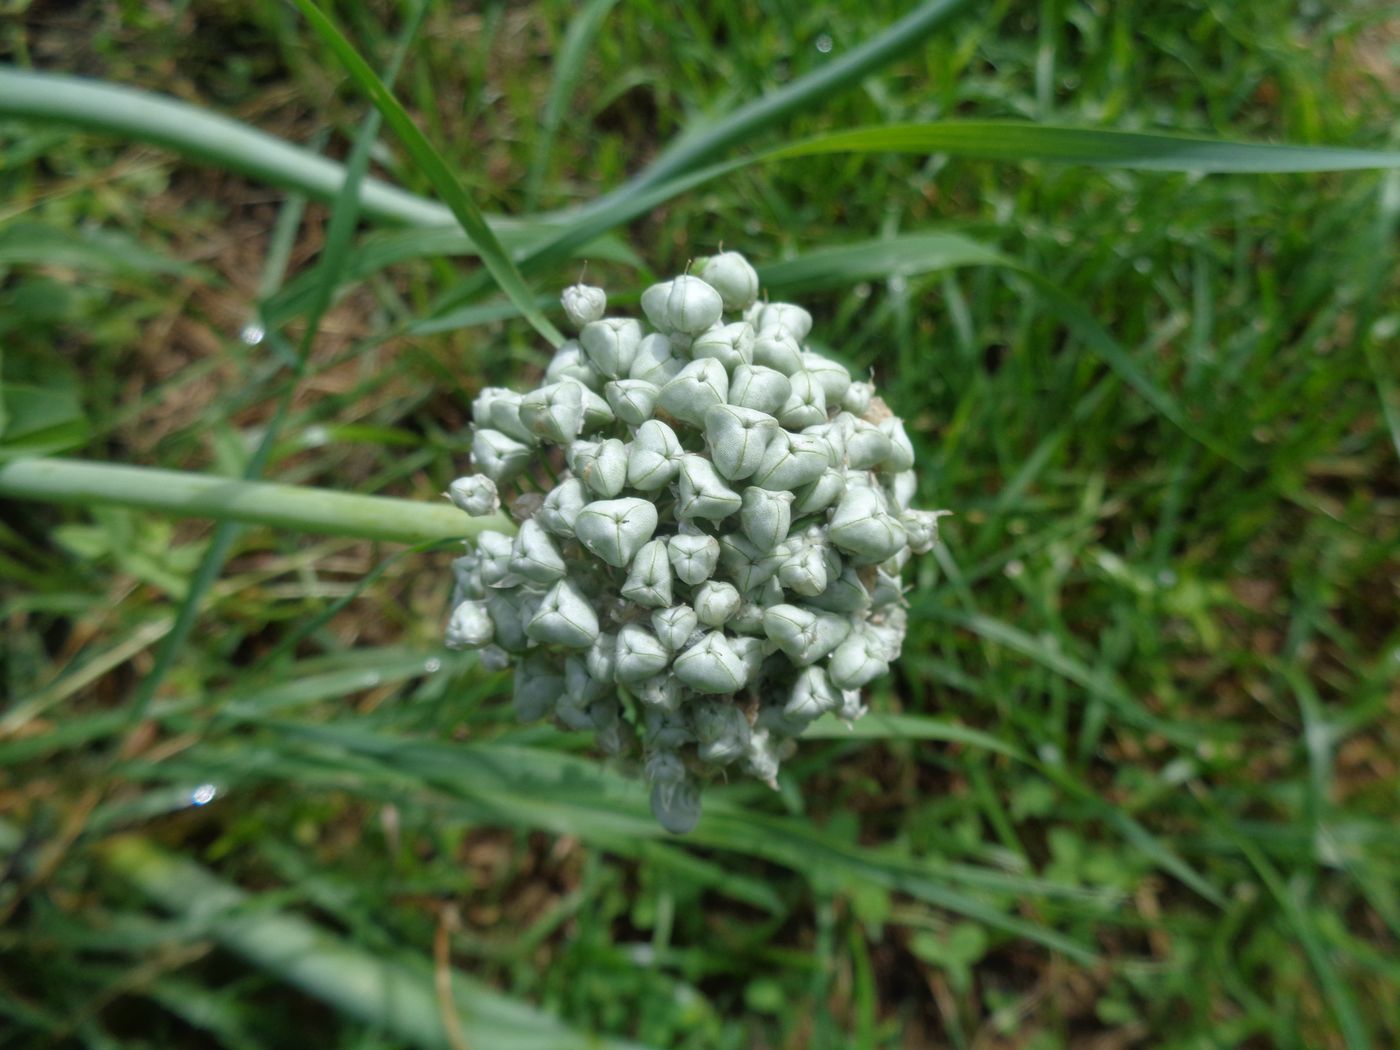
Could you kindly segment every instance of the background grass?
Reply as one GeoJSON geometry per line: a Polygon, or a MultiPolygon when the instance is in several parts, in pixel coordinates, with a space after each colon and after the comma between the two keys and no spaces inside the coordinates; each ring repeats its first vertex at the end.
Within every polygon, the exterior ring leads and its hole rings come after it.
{"type": "MultiPolygon", "coordinates": [[[[130,714],[210,543],[209,527],[112,509],[82,513],[6,503],[0,531],[0,804],[9,863],[0,890],[0,1040],[23,1046],[565,1046],[571,1029],[657,1047],[1385,1047],[1400,1041],[1399,689],[1400,407],[1397,397],[1399,179],[1377,174],[1194,177],[934,158],[828,156],[745,169],[664,204],[588,255],[589,276],[624,294],[724,243],[767,265],[817,314],[819,342],[876,381],[910,426],[922,462],[922,504],[952,508],[941,547],[914,571],[913,628],[903,661],[873,692],[879,720],[809,740],[774,793],[740,780],[710,793],[706,820],[690,840],[661,837],[622,770],[599,769],[580,735],[511,724],[505,682],[439,650],[450,553],[243,530],[143,719],[130,714]],[[1177,422],[1109,367],[1061,301],[1011,267],[946,267],[948,234],[1000,251],[1104,326],[1177,422]],[[383,961],[427,998],[383,1001],[345,991],[355,967],[383,961]],[[327,939],[283,955],[266,948],[298,921],[327,939]],[[884,239],[875,264],[814,252],[884,239]]],[[[100,459],[242,475],[271,432],[266,473],[281,480],[431,499],[465,466],[470,397],[482,385],[531,381],[548,351],[523,323],[422,323],[476,276],[471,260],[433,256],[357,270],[320,320],[301,375],[296,354],[325,258],[332,209],[139,146],[18,122],[0,128],[0,326],[8,441],[100,459]]],[[[484,212],[514,216],[573,208],[622,183],[679,134],[836,58],[904,13],[899,3],[672,5],[637,3],[433,5],[396,91],[484,212]]],[[[975,115],[1395,148],[1400,25],[1389,5],[1045,3],[978,5],[895,66],[745,144],[757,148],[852,125],[975,115]]],[[[308,28],[280,3],[14,3],[0,30],[6,60],[167,91],[345,158],[368,109],[308,28]]],[[[406,8],[342,2],[334,13],[374,69],[384,70],[406,8]]],[[[425,194],[431,187],[388,138],[370,150],[375,172],[425,194]]],[[[387,257],[405,234],[363,228],[354,249],[387,257]]],[[[572,261],[532,280],[542,293],[578,277],[572,261]]]]}

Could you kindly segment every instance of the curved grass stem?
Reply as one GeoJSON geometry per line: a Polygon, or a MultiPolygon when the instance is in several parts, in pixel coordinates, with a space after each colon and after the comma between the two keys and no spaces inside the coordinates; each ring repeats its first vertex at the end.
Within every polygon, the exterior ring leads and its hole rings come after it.
{"type": "Polygon", "coordinates": [[[472,519],[448,503],[439,504],[331,491],[307,487],[68,459],[38,458],[17,460],[0,466],[0,497],[83,506],[94,504],[121,505],[187,517],[200,517],[317,533],[415,544],[450,539],[468,539],[488,530],[513,533],[516,527],[501,515],[472,519]]]}

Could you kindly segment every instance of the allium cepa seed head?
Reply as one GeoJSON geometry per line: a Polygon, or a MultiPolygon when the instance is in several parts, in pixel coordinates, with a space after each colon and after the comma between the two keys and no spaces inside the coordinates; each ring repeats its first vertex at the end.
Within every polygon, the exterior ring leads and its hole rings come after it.
{"type": "Polygon", "coordinates": [[[644,320],[607,316],[604,290],[575,284],[561,295],[566,318],[579,335],[558,349],[539,387],[525,394],[488,387],[475,400],[472,461],[478,473],[454,482],[448,495],[468,515],[487,516],[505,501],[520,527],[514,537],[488,530],[453,566],[455,585],[446,641],[453,648],[480,648],[484,665],[515,668],[514,707],[522,721],[553,716],[568,727],[594,731],[606,752],[634,757],[651,787],[652,810],[665,828],[683,834],[700,819],[700,785],[722,768],[739,768],[770,784],[806,726],[825,713],[851,721],[864,713],[862,690],[900,654],[907,619],[900,576],[909,557],[932,548],[941,512],[912,509],[914,452],[902,424],[866,382],[854,382],[844,367],[807,347],[813,318],[798,305],[760,302],[758,274],[738,252],[724,252],[642,294],[644,320]],[[547,495],[517,490],[516,479],[548,464],[562,478],[547,495]]]}

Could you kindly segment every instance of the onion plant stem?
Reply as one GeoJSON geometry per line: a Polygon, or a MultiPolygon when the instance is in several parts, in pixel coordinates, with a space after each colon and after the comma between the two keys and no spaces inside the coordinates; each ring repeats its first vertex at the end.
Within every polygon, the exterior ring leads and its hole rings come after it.
{"type": "Polygon", "coordinates": [[[120,505],[188,517],[199,517],[317,533],[414,544],[441,540],[471,538],[486,530],[514,533],[514,525],[501,515],[472,519],[445,501],[439,504],[331,491],[308,487],[69,459],[37,458],[17,460],[0,465],[0,497],[85,506],[96,504],[120,505]]]}

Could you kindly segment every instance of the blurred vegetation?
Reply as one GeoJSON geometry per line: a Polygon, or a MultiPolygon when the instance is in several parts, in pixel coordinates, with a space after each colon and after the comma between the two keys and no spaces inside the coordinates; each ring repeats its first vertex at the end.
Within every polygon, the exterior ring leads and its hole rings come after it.
{"type": "MultiPolygon", "coordinates": [[[[879,383],[920,452],[923,505],[952,508],[941,547],[914,570],[906,656],[873,691],[878,720],[808,741],[774,792],[740,780],[711,792],[707,819],[689,840],[663,836],[624,771],[598,767],[581,735],[512,724],[505,681],[439,649],[451,554],[250,529],[231,535],[231,556],[148,709],[132,705],[210,544],[210,527],[125,511],[0,503],[0,849],[0,1044],[19,1046],[574,1046],[586,1031],[651,1047],[1385,1047],[1400,1043],[1400,618],[1400,281],[1395,264],[1400,176],[1374,173],[1203,177],[907,156],[830,156],[744,169],[654,209],[590,257],[588,275],[633,290],[723,243],[770,264],[880,237],[895,244],[877,273],[810,282],[819,343],[879,383]],[[1142,383],[1126,385],[1044,288],[1010,267],[937,265],[921,254],[928,233],[962,235],[1049,279],[1111,334],[1142,383]],[[403,978],[404,998],[362,992],[377,963],[403,978]],[[1179,408],[1179,426],[1142,389],[1179,408]]],[[[280,480],[432,500],[463,467],[472,393],[535,376],[547,350],[523,323],[495,321],[430,333],[415,323],[475,273],[471,259],[432,256],[356,273],[321,321],[298,375],[296,310],[257,340],[258,304],[285,303],[321,256],[331,209],[142,145],[17,121],[0,126],[0,338],[7,444],[98,459],[239,475],[287,400],[265,473],[280,480]]],[[[753,148],[859,124],[973,115],[1370,147],[1399,146],[1400,18],[1391,4],[1048,1],[974,5],[906,58],[760,135],[753,148]]],[[[433,4],[398,81],[398,94],[486,212],[515,216],[571,209],[624,182],[676,135],[832,61],[906,12],[902,4],[538,3],[433,4]]],[[[367,107],[291,7],[277,3],[6,0],[0,54],[14,65],[92,75],[168,93],[345,158],[367,107]]],[[[333,11],[373,66],[383,69],[405,14],[396,4],[341,1],[333,11]]],[[[375,173],[424,194],[431,188],[387,135],[371,152],[375,173]]],[[[574,260],[532,280],[544,292],[578,278],[574,260]]]]}

